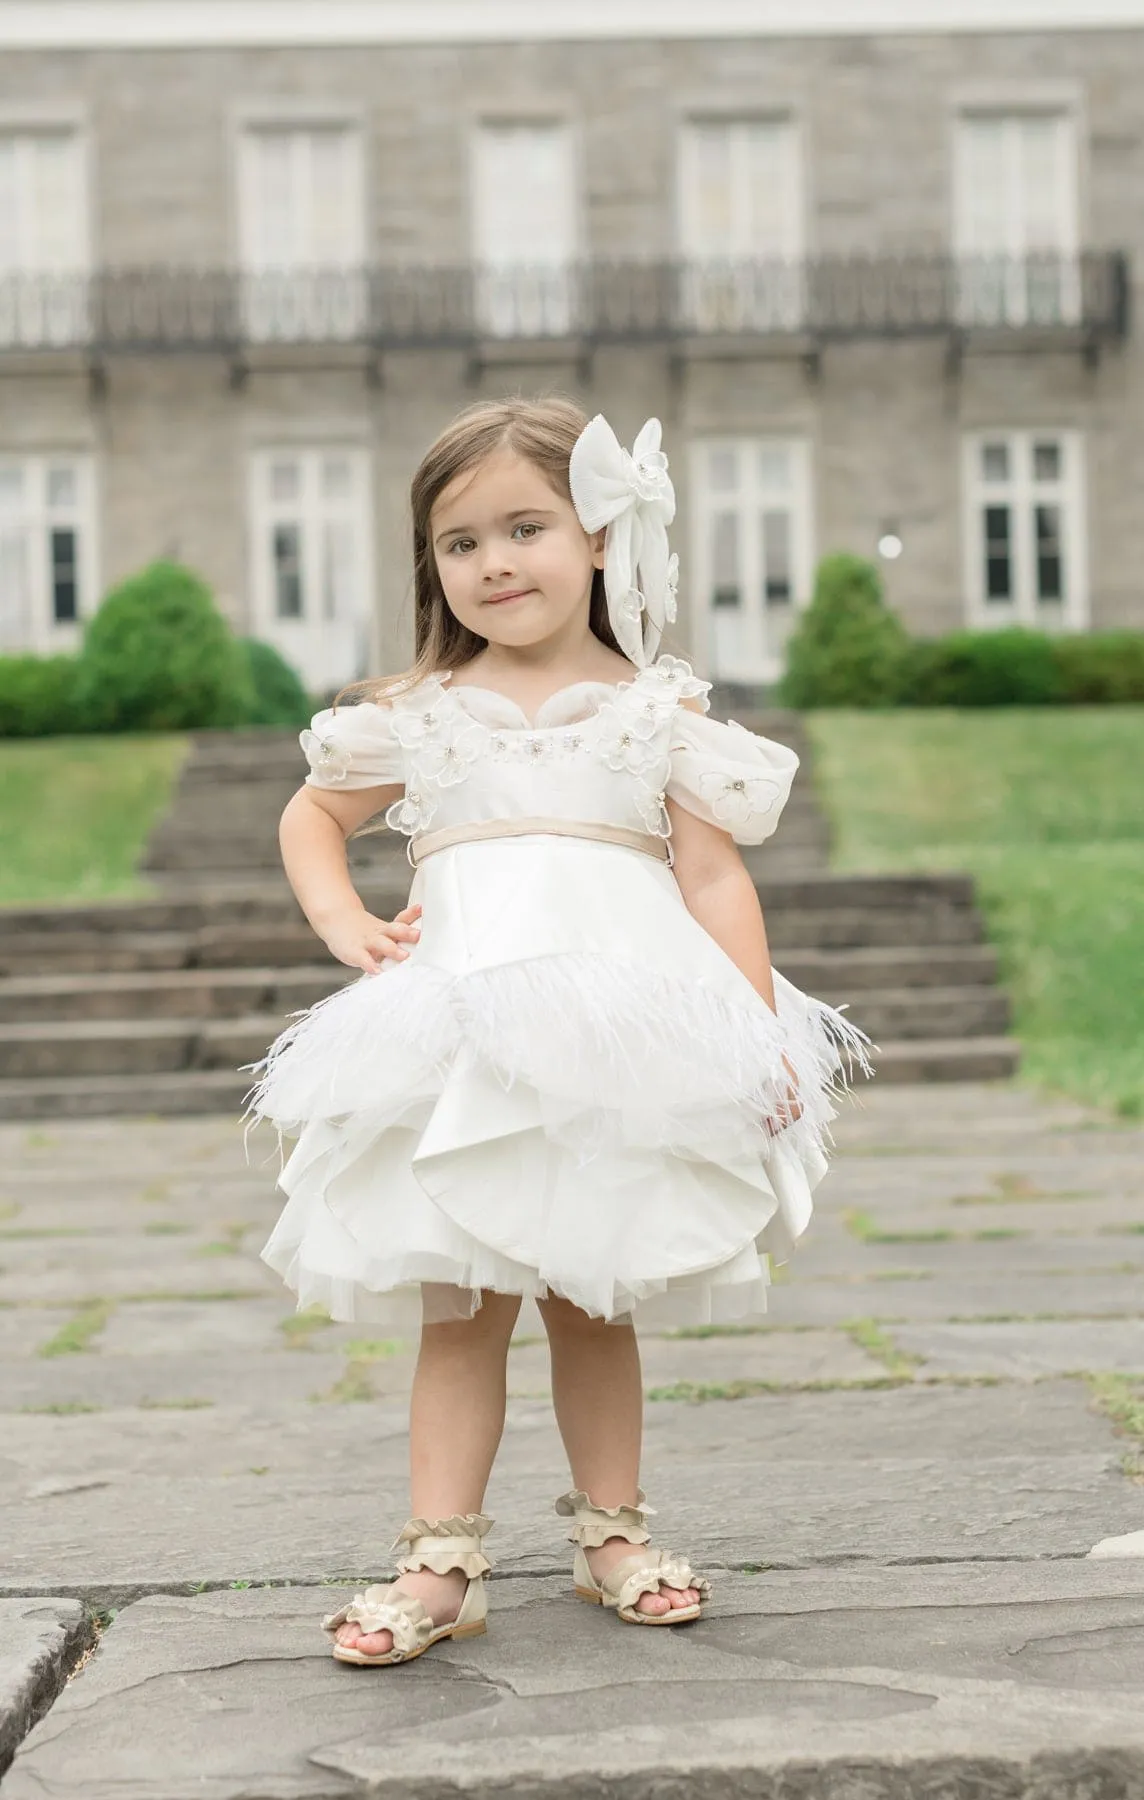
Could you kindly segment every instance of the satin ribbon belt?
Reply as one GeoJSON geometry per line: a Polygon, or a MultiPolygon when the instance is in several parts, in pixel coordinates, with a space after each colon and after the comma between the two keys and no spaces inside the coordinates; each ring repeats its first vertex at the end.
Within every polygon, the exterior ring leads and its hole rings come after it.
{"type": "Polygon", "coordinates": [[[414,867],[431,855],[459,844],[525,836],[546,835],[585,839],[627,847],[651,856],[671,866],[673,861],[671,847],[666,839],[634,829],[601,822],[572,820],[550,817],[523,817],[503,820],[479,821],[420,834],[407,840],[407,857],[414,867]]]}

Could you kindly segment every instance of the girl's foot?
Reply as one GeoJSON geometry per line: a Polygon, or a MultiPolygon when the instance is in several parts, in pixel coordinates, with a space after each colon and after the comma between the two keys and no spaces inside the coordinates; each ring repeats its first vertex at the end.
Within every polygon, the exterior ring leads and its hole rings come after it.
{"type": "MultiPolygon", "coordinates": [[[[639,1547],[624,1539],[611,1538],[599,1547],[585,1549],[585,1556],[594,1579],[599,1584],[617,1563],[638,1552],[639,1547]]],[[[699,1603],[700,1595],[696,1589],[680,1590],[662,1586],[658,1591],[641,1595],[635,1603],[635,1610],[649,1614],[661,1616],[674,1608],[692,1607],[699,1603]]]]}
{"type": "MultiPolygon", "coordinates": [[[[467,1577],[459,1570],[454,1569],[440,1576],[424,1569],[405,1573],[387,1589],[387,1593],[398,1589],[419,1598],[432,1618],[435,1627],[449,1623],[456,1619],[468,1584],[467,1577]]],[[[347,1622],[336,1631],[336,1640],[339,1644],[360,1649],[363,1654],[386,1654],[393,1646],[392,1632],[385,1630],[366,1634],[357,1623],[347,1622]]]]}

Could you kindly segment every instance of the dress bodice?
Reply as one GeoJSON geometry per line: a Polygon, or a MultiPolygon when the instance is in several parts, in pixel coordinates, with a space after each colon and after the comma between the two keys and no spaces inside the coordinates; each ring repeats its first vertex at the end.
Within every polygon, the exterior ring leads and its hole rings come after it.
{"type": "Polygon", "coordinates": [[[453,681],[450,671],[433,674],[382,704],[370,702],[317,714],[301,741],[312,768],[308,784],[323,787],[401,786],[404,792],[386,810],[387,824],[407,834],[498,819],[543,815],[613,824],[669,838],[671,831],[668,797],[731,833],[741,843],[759,843],[774,831],[798,767],[798,757],[785,746],[707,716],[709,686],[681,658],[662,656],[625,683],[577,682],[551,695],[531,722],[516,702],[492,689],[453,681]],[[680,704],[699,699],[703,713],[680,704]]]}

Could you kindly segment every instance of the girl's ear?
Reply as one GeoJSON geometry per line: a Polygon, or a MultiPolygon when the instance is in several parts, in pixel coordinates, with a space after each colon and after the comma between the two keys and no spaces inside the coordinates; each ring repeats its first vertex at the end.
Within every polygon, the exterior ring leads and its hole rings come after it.
{"type": "Polygon", "coordinates": [[[592,556],[593,566],[598,569],[603,569],[605,562],[605,550],[606,528],[603,528],[591,535],[590,539],[592,550],[592,556]]]}

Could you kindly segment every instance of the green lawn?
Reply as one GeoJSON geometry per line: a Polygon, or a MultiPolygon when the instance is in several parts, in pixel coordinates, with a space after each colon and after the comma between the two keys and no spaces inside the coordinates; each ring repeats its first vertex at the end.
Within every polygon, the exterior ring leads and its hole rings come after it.
{"type": "Polygon", "coordinates": [[[957,869],[972,872],[1014,1009],[1014,1029],[1023,1046],[1022,1071],[1033,1083],[1107,1107],[1125,1117],[1144,1117],[1144,706],[1100,708],[906,709],[888,712],[820,711],[806,716],[815,755],[815,780],[835,829],[834,867],[845,870],[957,869]]]}
{"type": "Polygon", "coordinates": [[[0,905],[22,905],[134,897],[152,890],[134,872],[149,834],[162,814],[188,744],[184,735],[143,735],[0,740],[0,905]]]}

